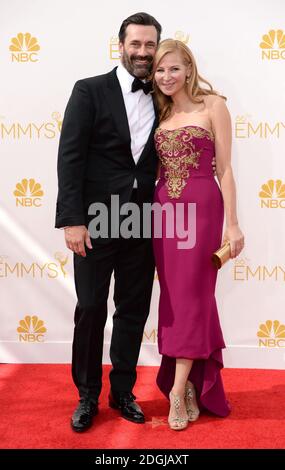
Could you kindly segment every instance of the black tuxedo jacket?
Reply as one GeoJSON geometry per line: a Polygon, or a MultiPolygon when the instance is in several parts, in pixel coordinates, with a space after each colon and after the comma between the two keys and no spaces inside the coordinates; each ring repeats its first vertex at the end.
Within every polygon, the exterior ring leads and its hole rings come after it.
{"type": "Polygon", "coordinates": [[[117,78],[116,68],[109,73],[76,82],[66,109],[62,127],[58,157],[58,193],[56,213],[56,227],[88,224],[88,206],[94,202],[102,202],[109,206],[111,199],[111,195],[118,194],[120,198],[120,206],[130,200],[134,181],[136,177],[138,184],[138,197],[141,202],[151,202],[155,186],[157,166],[157,157],[154,144],[154,131],[158,124],[157,114],[147,142],[137,164],[134,162],[130,147],[131,141],[126,111],[120,85],[117,78]]]}

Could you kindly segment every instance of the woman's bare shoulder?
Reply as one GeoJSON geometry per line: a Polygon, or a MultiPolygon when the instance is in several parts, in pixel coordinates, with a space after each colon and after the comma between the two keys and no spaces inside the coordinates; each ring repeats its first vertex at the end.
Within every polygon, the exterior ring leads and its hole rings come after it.
{"type": "Polygon", "coordinates": [[[203,96],[204,102],[207,109],[212,110],[213,108],[214,107],[218,105],[219,106],[225,106],[225,99],[221,96],[212,94],[210,95],[203,96]]]}

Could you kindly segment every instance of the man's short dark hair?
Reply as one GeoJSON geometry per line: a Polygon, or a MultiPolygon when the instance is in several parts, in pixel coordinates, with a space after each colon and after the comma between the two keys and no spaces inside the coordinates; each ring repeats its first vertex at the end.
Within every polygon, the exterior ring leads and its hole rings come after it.
{"type": "Polygon", "coordinates": [[[153,26],[156,28],[157,32],[157,43],[159,43],[162,29],[161,25],[158,22],[154,17],[148,14],[143,12],[139,12],[132,15],[125,19],[122,24],[119,31],[119,42],[124,43],[126,35],[126,31],[127,27],[131,24],[147,26],[153,26]]]}

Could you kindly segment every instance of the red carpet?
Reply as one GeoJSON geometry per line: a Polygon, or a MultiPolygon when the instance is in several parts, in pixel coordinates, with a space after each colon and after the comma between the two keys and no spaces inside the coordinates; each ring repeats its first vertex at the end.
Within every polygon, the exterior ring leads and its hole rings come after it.
{"type": "Polygon", "coordinates": [[[104,386],[100,401],[100,414],[95,418],[93,427],[84,434],[77,434],[72,431],[69,423],[70,417],[77,403],[77,395],[70,376],[70,365],[12,365],[0,364],[1,405],[0,442],[0,449],[16,448],[21,449],[53,448],[58,449],[132,449],[186,449],[209,448],[217,449],[236,448],[285,448],[285,372],[276,370],[223,369],[223,377],[227,396],[232,406],[232,414],[224,419],[204,414],[196,423],[190,425],[185,431],[178,432],[169,430],[167,423],[168,404],[155,385],[156,367],[139,367],[137,384],[134,392],[146,415],[147,421],[145,425],[133,424],[121,418],[118,412],[108,407],[107,398],[109,386],[108,381],[109,366],[104,367],[104,386]]]}

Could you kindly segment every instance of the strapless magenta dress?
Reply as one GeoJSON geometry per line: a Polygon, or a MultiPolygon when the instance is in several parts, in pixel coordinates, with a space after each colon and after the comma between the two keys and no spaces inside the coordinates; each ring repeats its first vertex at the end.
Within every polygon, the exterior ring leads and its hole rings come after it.
{"type": "Polygon", "coordinates": [[[226,399],[220,372],[223,366],[222,351],[225,346],[219,320],[215,297],[217,270],[211,262],[211,255],[221,245],[224,212],[222,194],[213,174],[211,163],[215,153],[214,136],[210,131],[198,126],[186,126],[174,130],[156,129],[155,136],[155,143],[161,166],[160,178],[156,188],[154,202],[161,204],[170,203],[175,207],[177,203],[186,203],[184,213],[186,228],[188,214],[187,203],[196,203],[196,242],[193,248],[178,249],[177,242],[182,240],[176,236],[168,238],[166,234],[166,215],[162,219],[162,237],[153,238],[154,251],[160,286],[158,334],[158,345],[162,360],[156,382],[167,398],[174,382],[175,358],[186,358],[194,360],[189,379],[195,386],[200,410],[205,409],[219,416],[227,416],[231,409],[226,399]]]}

